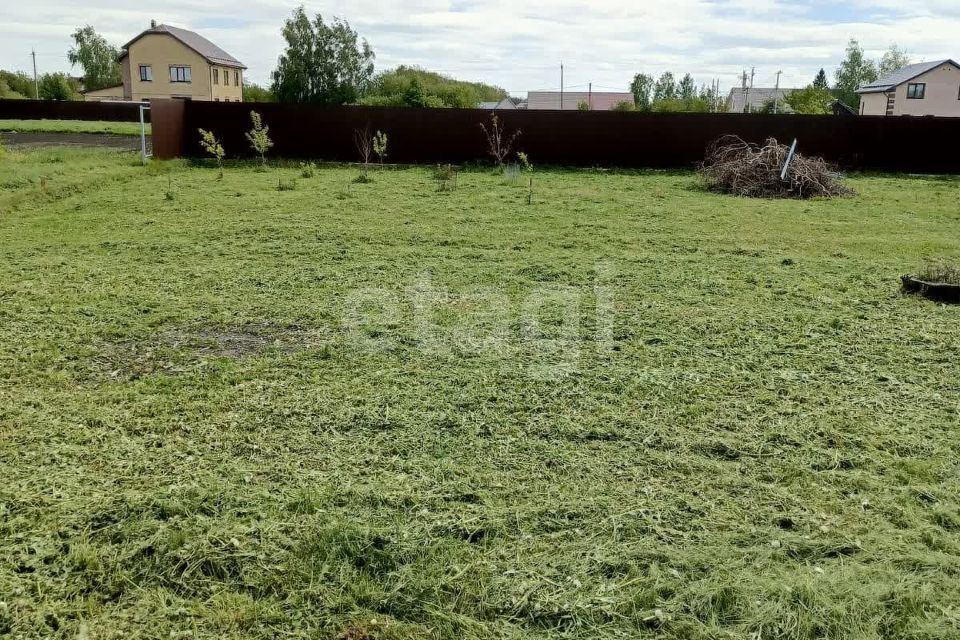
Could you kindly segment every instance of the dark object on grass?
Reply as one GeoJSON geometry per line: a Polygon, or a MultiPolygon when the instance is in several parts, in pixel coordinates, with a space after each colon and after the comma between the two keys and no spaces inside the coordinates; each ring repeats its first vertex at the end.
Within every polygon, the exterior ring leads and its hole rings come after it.
{"type": "Polygon", "coordinates": [[[933,301],[950,304],[960,304],[960,284],[955,284],[936,282],[930,282],[906,275],[902,277],[902,289],[904,293],[915,294],[919,294],[933,301]]]}
{"type": "Polygon", "coordinates": [[[795,198],[834,197],[852,195],[854,191],[842,184],[842,176],[830,165],[820,158],[795,154],[786,170],[785,178],[781,178],[791,149],[770,137],[763,146],[748,143],[736,136],[724,136],[716,141],[708,148],[705,160],[698,171],[709,190],[740,196],[764,198],[795,198]]]}
{"type": "Polygon", "coordinates": [[[960,304],[960,267],[945,260],[935,260],[927,263],[917,276],[902,276],[902,289],[904,293],[918,294],[935,301],[952,304],[960,304]]]}

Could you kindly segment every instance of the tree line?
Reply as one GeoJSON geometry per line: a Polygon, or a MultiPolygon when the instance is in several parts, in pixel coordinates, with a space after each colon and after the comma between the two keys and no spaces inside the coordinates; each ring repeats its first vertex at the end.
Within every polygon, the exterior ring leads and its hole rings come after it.
{"type": "MultiPolygon", "coordinates": [[[[482,83],[462,81],[421,68],[404,66],[375,74],[373,48],[344,19],[335,18],[328,22],[319,13],[311,19],[300,5],[285,22],[281,32],[286,45],[271,76],[269,88],[246,82],[243,88],[243,99],[248,102],[282,101],[332,105],[355,104],[378,106],[472,108],[485,101],[498,101],[509,96],[502,88],[482,83]]],[[[894,44],[878,61],[868,59],[858,41],[851,39],[848,44],[844,58],[836,72],[834,87],[830,86],[825,70],[821,70],[810,84],[787,95],[783,101],[796,113],[828,113],[837,100],[853,108],[859,107],[858,88],[911,63],[906,53],[894,44]]],[[[716,86],[697,85],[689,72],[679,78],[669,71],[655,78],[645,73],[636,74],[629,87],[634,100],[616,105],[617,110],[689,112],[713,112],[726,110],[725,100],[716,86]]],[[[83,68],[85,89],[92,90],[121,84],[120,51],[88,25],[76,30],[72,35],[74,46],[66,53],[70,64],[83,68]]],[[[62,73],[43,74],[36,85],[26,74],[0,71],[0,98],[80,99],[80,82],[62,73]]],[[[761,110],[773,110],[772,102],[761,110]]]]}

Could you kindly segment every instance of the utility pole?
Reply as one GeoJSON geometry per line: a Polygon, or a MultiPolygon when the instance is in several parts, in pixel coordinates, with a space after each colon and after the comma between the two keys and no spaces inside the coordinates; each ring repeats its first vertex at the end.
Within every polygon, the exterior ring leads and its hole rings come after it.
{"type": "Polygon", "coordinates": [[[744,69],[741,76],[742,84],[742,90],[744,97],[744,103],[743,112],[745,113],[749,112],[749,99],[748,76],[746,70],[744,69]]]}
{"type": "Polygon", "coordinates": [[[780,78],[783,72],[781,70],[776,73],[777,76],[775,88],[774,101],[774,114],[778,114],[778,110],[779,90],[780,78]]]}
{"type": "Polygon", "coordinates": [[[564,106],[564,66],[562,62],[560,68],[561,73],[560,78],[561,82],[560,95],[560,109],[563,110],[564,106]]]}
{"type": "Polygon", "coordinates": [[[39,99],[38,81],[37,72],[36,61],[36,57],[35,50],[32,49],[31,53],[33,64],[33,70],[35,90],[35,99],[39,99]]]}

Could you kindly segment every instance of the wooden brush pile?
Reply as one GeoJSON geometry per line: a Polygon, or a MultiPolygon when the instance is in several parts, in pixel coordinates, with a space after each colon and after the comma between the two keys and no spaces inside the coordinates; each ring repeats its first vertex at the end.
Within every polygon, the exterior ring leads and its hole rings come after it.
{"type": "Polygon", "coordinates": [[[791,149],[771,137],[762,146],[746,142],[736,136],[724,136],[710,145],[699,173],[709,190],[733,195],[760,198],[794,198],[837,197],[854,194],[853,190],[843,184],[841,175],[821,158],[793,154],[784,176],[784,171],[791,149]]]}

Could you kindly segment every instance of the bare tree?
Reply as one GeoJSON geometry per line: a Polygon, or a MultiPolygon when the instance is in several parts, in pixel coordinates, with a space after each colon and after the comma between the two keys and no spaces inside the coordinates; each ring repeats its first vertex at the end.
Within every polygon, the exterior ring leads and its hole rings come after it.
{"type": "Polygon", "coordinates": [[[371,158],[374,148],[374,138],[370,130],[369,122],[364,129],[356,129],[354,132],[354,142],[362,163],[361,174],[358,182],[369,182],[370,180],[368,173],[371,158]]]}
{"type": "Polygon", "coordinates": [[[522,132],[518,129],[509,136],[505,136],[503,126],[496,114],[491,114],[491,124],[489,128],[482,122],[480,126],[487,140],[489,154],[494,160],[498,167],[502,167],[506,158],[511,155],[512,147],[516,140],[522,132]]]}

